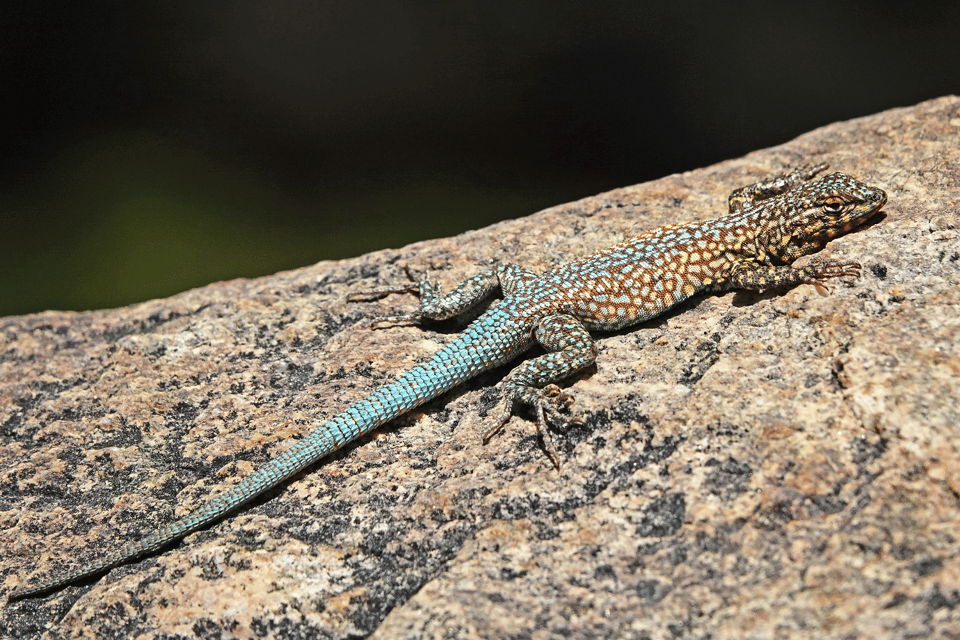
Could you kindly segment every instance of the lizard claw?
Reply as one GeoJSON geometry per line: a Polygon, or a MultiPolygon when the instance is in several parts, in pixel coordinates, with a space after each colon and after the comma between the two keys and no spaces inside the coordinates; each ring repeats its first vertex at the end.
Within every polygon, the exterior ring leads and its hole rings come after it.
{"type": "Polygon", "coordinates": [[[421,317],[418,313],[410,313],[408,314],[401,314],[382,317],[371,320],[367,325],[368,328],[374,330],[394,327],[399,326],[414,326],[419,324],[421,317]]]}
{"type": "MultiPolygon", "coordinates": [[[[351,302],[368,302],[378,300],[393,294],[406,294],[411,293],[419,295],[422,291],[424,287],[424,280],[429,288],[431,284],[426,277],[422,280],[416,278],[408,266],[404,266],[405,274],[411,282],[405,286],[379,290],[364,291],[351,293],[346,296],[346,301],[351,302]]],[[[405,316],[397,316],[398,318],[414,314],[405,314],[405,316]]]]}
{"type": "Polygon", "coordinates": [[[495,417],[493,421],[493,426],[486,431],[482,437],[482,441],[484,445],[488,444],[490,440],[500,432],[501,432],[511,416],[513,403],[512,398],[504,397],[493,410],[495,417]]]}
{"type": "Polygon", "coordinates": [[[380,299],[392,294],[409,293],[415,293],[419,292],[419,285],[411,285],[402,288],[366,291],[351,293],[346,296],[347,302],[367,302],[380,299]]]}
{"type": "MultiPolygon", "coordinates": [[[[569,409],[574,403],[574,397],[568,392],[563,390],[555,384],[551,384],[541,389],[527,389],[518,399],[533,406],[537,414],[536,425],[537,431],[543,440],[545,453],[550,461],[556,469],[560,468],[559,460],[551,449],[548,441],[549,427],[550,422],[558,426],[567,423],[582,425],[582,420],[561,415],[569,413],[569,409]]],[[[507,394],[496,408],[496,416],[493,426],[483,435],[483,443],[486,444],[501,431],[511,416],[514,398],[507,394]]]]}
{"type": "MultiPolygon", "coordinates": [[[[404,287],[389,289],[366,291],[347,294],[346,302],[368,302],[381,299],[389,295],[410,293],[419,294],[422,289],[421,283],[412,283],[404,287]]],[[[404,326],[417,325],[423,317],[419,310],[415,312],[391,315],[371,320],[367,326],[373,330],[398,326],[404,326]]],[[[408,268],[407,273],[409,278],[411,275],[408,268]]]]}
{"type": "Polygon", "coordinates": [[[561,389],[556,384],[550,384],[543,388],[538,395],[535,405],[537,412],[537,430],[544,443],[544,451],[556,470],[560,470],[560,464],[549,443],[547,436],[549,432],[547,417],[557,426],[571,422],[581,424],[582,420],[576,419],[564,420],[560,412],[569,414],[569,409],[574,403],[574,398],[570,393],[561,389]]]}
{"type": "Polygon", "coordinates": [[[568,392],[563,390],[555,384],[550,384],[543,388],[537,395],[535,405],[537,409],[539,427],[544,431],[548,425],[546,420],[548,416],[555,425],[561,426],[557,423],[569,422],[569,420],[564,420],[560,413],[569,414],[569,410],[574,403],[574,397],[568,392]]]}
{"type": "MultiPolygon", "coordinates": [[[[411,282],[405,286],[388,289],[357,292],[348,294],[346,298],[347,302],[367,302],[377,300],[392,294],[420,293],[423,287],[423,281],[417,278],[408,266],[403,266],[404,270],[407,277],[411,282]]],[[[427,278],[422,279],[427,281],[427,278]]]]}
{"type": "Polygon", "coordinates": [[[859,278],[861,274],[861,265],[857,263],[818,262],[809,266],[813,269],[813,275],[806,281],[813,285],[817,291],[821,296],[825,296],[829,294],[829,289],[825,284],[825,280],[842,277],[848,277],[859,278]]]}

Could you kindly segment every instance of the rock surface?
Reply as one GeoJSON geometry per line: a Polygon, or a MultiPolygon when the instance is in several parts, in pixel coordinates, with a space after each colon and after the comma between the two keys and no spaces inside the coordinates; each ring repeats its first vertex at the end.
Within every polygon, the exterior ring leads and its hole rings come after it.
{"type": "Polygon", "coordinates": [[[0,596],[30,578],[55,571],[180,516],[285,448],[293,438],[436,350],[466,322],[370,330],[370,319],[411,309],[415,299],[398,295],[368,304],[346,303],[347,294],[405,281],[403,267],[432,272],[448,287],[495,259],[544,270],[659,225],[717,217],[732,189],[799,164],[822,161],[889,192],[884,217],[858,232],[831,242],[824,254],[864,264],[862,279],[834,284],[826,298],[807,285],[784,291],[704,296],[636,329],[602,337],[597,365],[569,382],[584,423],[556,436],[564,466],[554,471],[525,415],[485,446],[479,441],[504,368],[483,376],[352,445],[231,516],[167,550],[41,598],[5,604],[0,613],[0,633],[17,638],[546,638],[959,638],[960,621],[960,98],[948,97],[816,130],[789,143],[719,165],[592,197],[478,231],[257,279],[226,282],[122,309],[81,313],[52,312],[0,320],[0,541],[0,596]]]}

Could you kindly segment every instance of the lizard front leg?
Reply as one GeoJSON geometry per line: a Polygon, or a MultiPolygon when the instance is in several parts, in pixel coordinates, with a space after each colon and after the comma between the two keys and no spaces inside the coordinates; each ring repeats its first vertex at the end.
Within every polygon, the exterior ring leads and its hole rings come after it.
{"type": "MultiPolygon", "coordinates": [[[[516,401],[533,406],[536,412],[538,430],[544,437],[547,433],[547,417],[557,419],[561,409],[568,409],[573,403],[572,396],[558,387],[555,382],[593,363],[597,355],[596,344],[581,322],[570,315],[552,315],[541,320],[535,328],[534,337],[549,353],[523,363],[506,376],[502,383],[503,395],[493,427],[488,430],[483,439],[485,444],[501,430],[509,419],[516,401]]],[[[559,462],[547,445],[546,454],[555,467],[559,469],[559,462]]]]}
{"type": "Polygon", "coordinates": [[[823,283],[827,279],[842,277],[859,277],[861,268],[859,263],[841,263],[816,259],[809,264],[802,267],[795,267],[791,265],[760,265],[754,268],[742,268],[737,270],[727,279],[725,288],[735,288],[759,290],[802,284],[812,284],[822,296],[827,293],[823,283]]]}
{"type": "Polygon", "coordinates": [[[770,177],[756,183],[742,187],[732,192],[728,199],[729,213],[735,213],[741,210],[746,206],[767,199],[796,188],[828,168],[827,164],[821,163],[816,165],[806,165],[799,167],[788,173],[770,177]]]}

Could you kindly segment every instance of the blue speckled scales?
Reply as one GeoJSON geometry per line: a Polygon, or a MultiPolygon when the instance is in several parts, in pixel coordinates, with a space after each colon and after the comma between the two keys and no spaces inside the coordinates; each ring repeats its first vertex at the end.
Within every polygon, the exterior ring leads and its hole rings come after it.
{"type": "Polygon", "coordinates": [[[212,498],[196,512],[61,576],[12,593],[14,599],[46,592],[150,552],[213,521],[351,441],[487,369],[513,359],[537,341],[547,353],[521,363],[501,382],[502,398],[487,439],[507,422],[516,401],[534,406],[540,429],[573,399],[553,383],[594,362],[598,350],[587,329],[616,329],[649,319],[697,293],[734,288],[761,289],[809,282],[820,288],[823,279],[859,275],[860,264],[815,261],[799,269],[790,265],[796,258],[818,251],[832,238],[856,228],[886,203],[886,193],[838,172],[807,182],[827,166],[804,167],[731,193],[729,215],[711,221],[663,227],[540,276],[510,263],[478,274],[444,297],[430,280],[420,282],[420,308],[402,320],[447,319],[470,308],[499,286],[505,296],[437,354],[311,431],[295,445],[221,495],[212,498]]]}

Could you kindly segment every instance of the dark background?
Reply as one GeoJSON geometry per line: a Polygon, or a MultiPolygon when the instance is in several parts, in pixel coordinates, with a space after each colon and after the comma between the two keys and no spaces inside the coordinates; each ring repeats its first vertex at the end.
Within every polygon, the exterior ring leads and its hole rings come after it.
{"type": "Polygon", "coordinates": [[[468,0],[351,2],[235,1],[75,2],[5,2],[0,10],[0,87],[5,113],[0,158],[0,316],[43,310],[111,307],[163,296],[220,279],[259,275],[475,228],[602,191],[717,162],[784,141],[821,125],[960,91],[960,2],[814,2],[666,3],[468,0]]]}

